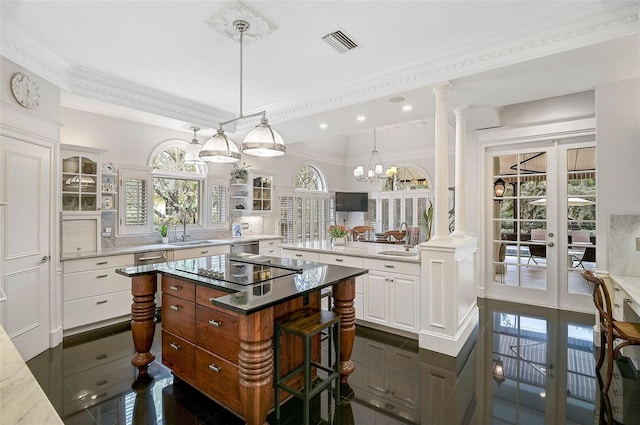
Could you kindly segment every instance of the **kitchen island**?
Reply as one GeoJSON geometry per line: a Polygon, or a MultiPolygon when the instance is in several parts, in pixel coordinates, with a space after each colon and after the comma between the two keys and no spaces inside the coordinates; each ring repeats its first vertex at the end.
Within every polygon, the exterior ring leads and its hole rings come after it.
{"type": "MultiPolygon", "coordinates": [[[[332,287],[333,310],[341,316],[340,332],[341,382],[346,383],[354,368],[350,358],[355,334],[355,278],[368,272],[364,269],[322,264],[312,262],[254,255],[218,255],[207,257],[119,269],[117,273],[130,277],[133,298],[131,326],[136,353],[131,360],[141,374],[147,374],[147,368],[156,356],[150,352],[155,326],[155,310],[156,276],[162,276],[163,302],[163,363],[169,366],[176,375],[245,419],[247,424],[263,425],[273,404],[273,342],[274,320],[306,306],[318,307],[320,303],[320,290],[332,287]]],[[[299,343],[292,339],[285,340],[281,349],[283,367],[292,368],[301,359],[301,350],[297,348],[299,343]]]]}

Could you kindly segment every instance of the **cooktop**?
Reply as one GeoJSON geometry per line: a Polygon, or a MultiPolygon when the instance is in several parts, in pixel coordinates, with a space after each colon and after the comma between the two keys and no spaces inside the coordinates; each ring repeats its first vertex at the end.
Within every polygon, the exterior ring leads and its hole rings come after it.
{"type": "Polygon", "coordinates": [[[230,283],[241,285],[251,285],[302,272],[304,261],[272,257],[258,256],[239,256],[235,253],[233,256],[221,255],[184,260],[175,265],[176,270],[230,283]]]}

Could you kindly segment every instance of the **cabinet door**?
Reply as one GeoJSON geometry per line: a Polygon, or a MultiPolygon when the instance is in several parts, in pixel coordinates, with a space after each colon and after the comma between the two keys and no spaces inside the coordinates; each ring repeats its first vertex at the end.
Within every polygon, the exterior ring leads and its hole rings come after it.
{"type": "Polygon", "coordinates": [[[389,320],[389,305],[388,301],[389,289],[389,273],[370,270],[367,276],[365,274],[365,292],[364,290],[365,299],[364,320],[381,324],[387,325],[389,320]]]}
{"type": "Polygon", "coordinates": [[[418,286],[419,279],[417,276],[400,274],[390,274],[389,281],[390,326],[396,328],[413,332],[418,332],[418,299],[419,301],[418,286]]]}

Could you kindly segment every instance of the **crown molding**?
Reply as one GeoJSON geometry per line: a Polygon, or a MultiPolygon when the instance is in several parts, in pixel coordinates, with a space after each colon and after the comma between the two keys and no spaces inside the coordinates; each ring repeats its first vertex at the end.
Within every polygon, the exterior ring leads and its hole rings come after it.
{"type": "MultiPolygon", "coordinates": [[[[290,99],[264,106],[271,124],[286,121],[400,92],[433,85],[448,80],[573,49],[639,32],[640,13],[635,3],[608,12],[589,16],[578,16],[575,24],[569,27],[550,22],[541,27],[532,25],[514,36],[514,30],[489,35],[481,40],[474,40],[419,58],[414,62],[380,74],[371,75],[356,81],[348,81],[328,95],[324,92],[290,99]]],[[[94,70],[80,68],[75,64],[51,51],[21,30],[4,14],[0,12],[1,26],[0,43],[1,55],[67,91],[83,96],[187,122],[216,128],[219,122],[234,118],[233,114],[113,77],[94,70]]],[[[244,120],[226,128],[231,133],[248,130],[256,125],[254,120],[244,120]]]]}

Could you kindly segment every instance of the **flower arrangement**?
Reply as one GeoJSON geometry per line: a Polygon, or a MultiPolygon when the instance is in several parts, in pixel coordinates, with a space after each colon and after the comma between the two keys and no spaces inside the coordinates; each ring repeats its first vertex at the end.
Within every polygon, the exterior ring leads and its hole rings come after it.
{"type": "Polygon", "coordinates": [[[248,170],[251,166],[252,165],[247,165],[243,162],[242,166],[240,166],[236,163],[233,164],[233,169],[231,172],[231,177],[239,180],[243,180],[247,178],[248,176],[248,170]]]}
{"type": "Polygon", "coordinates": [[[336,238],[342,238],[346,237],[349,233],[349,231],[345,226],[341,225],[333,225],[331,226],[330,226],[328,231],[331,237],[336,238]]]}

